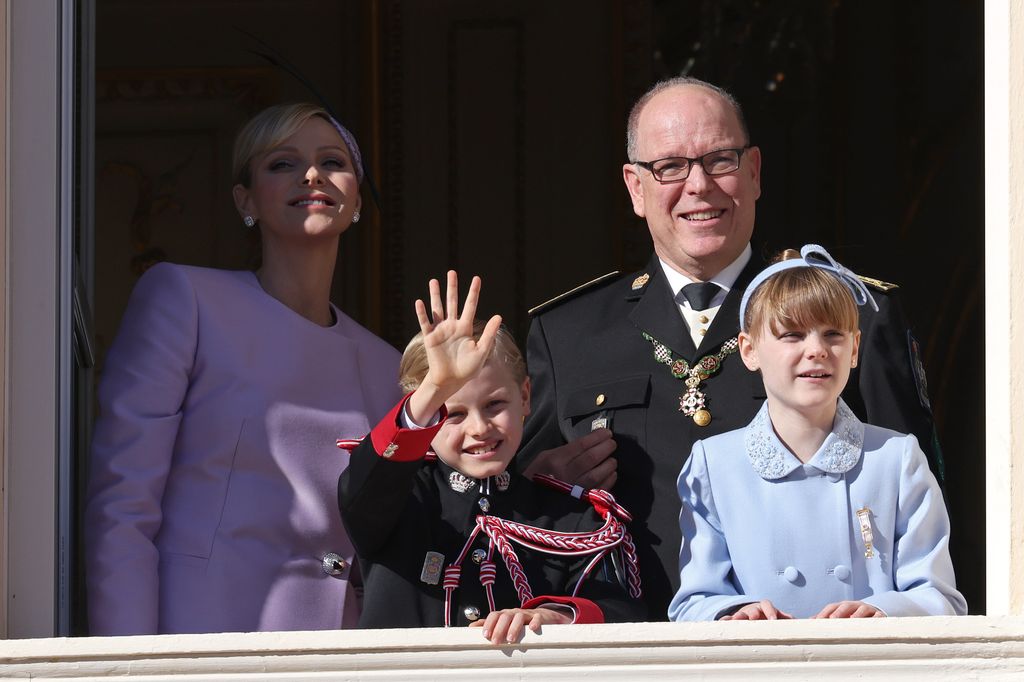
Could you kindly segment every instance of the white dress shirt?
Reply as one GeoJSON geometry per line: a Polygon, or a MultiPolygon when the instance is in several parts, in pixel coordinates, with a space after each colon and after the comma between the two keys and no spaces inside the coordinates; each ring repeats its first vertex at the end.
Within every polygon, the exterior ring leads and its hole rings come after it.
{"type": "Polygon", "coordinates": [[[736,260],[708,280],[719,286],[720,290],[712,300],[709,308],[700,311],[692,309],[689,303],[680,294],[682,288],[688,284],[700,282],[679,272],[663,260],[659,259],[682,317],[689,330],[695,346],[699,349],[703,338],[736,280],[751,258],[752,250],[749,242],[736,260]]]}

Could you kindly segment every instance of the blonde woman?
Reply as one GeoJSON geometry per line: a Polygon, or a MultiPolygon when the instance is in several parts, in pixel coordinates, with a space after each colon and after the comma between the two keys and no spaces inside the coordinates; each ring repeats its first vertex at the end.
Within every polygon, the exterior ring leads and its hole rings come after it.
{"type": "Polygon", "coordinates": [[[245,225],[260,232],[264,260],[257,272],[231,271],[163,264],[151,268],[136,285],[100,382],[100,415],[95,428],[85,525],[90,630],[95,635],[339,628],[356,622],[359,608],[351,585],[353,550],[334,508],[335,484],[349,457],[335,446],[337,437],[362,437],[400,397],[396,381],[399,353],[334,307],[328,300],[340,236],[359,218],[362,163],[354,137],[321,107],[301,104],[270,107],[249,122],[236,139],[234,200],[245,225]]]}

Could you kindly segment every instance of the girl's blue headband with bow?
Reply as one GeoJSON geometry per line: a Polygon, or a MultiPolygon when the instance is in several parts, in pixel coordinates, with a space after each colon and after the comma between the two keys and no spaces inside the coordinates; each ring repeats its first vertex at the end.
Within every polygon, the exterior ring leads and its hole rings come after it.
{"type": "Polygon", "coordinates": [[[825,270],[833,274],[850,289],[855,301],[859,305],[870,304],[874,310],[878,311],[878,305],[861,279],[852,271],[838,263],[821,245],[807,244],[800,249],[801,257],[780,261],[769,266],[754,277],[743,294],[739,314],[740,329],[743,329],[746,311],[749,300],[754,291],[769,278],[782,271],[799,267],[811,267],[825,270]]]}

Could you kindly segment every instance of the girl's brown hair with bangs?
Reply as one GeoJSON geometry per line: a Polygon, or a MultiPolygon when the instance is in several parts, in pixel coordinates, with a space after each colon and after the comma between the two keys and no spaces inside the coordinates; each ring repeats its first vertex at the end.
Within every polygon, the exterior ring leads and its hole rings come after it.
{"type": "MultiPolygon", "coordinates": [[[[849,288],[833,274],[826,270],[814,267],[797,267],[782,271],[772,276],[758,287],[751,296],[746,309],[743,330],[755,340],[759,337],[765,321],[773,334],[778,334],[782,328],[805,329],[818,325],[827,325],[846,332],[855,332],[858,328],[859,314],[855,300],[849,288]]],[[[786,250],[774,262],[800,257],[795,250],[786,250]]]]}

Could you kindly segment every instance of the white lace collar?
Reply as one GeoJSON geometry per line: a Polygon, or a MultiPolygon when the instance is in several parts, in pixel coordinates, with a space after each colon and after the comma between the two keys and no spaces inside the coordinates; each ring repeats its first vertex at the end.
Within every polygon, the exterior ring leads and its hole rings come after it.
{"type": "MultiPolygon", "coordinates": [[[[840,398],[831,432],[807,465],[827,473],[840,474],[847,472],[856,465],[861,455],[864,435],[864,425],[840,398]]],[[[755,472],[767,481],[784,477],[803,465],[781,442],[772,428],[766,401],[750,424],[745,428],[744,441],[748,457],[755,472]]]]}

